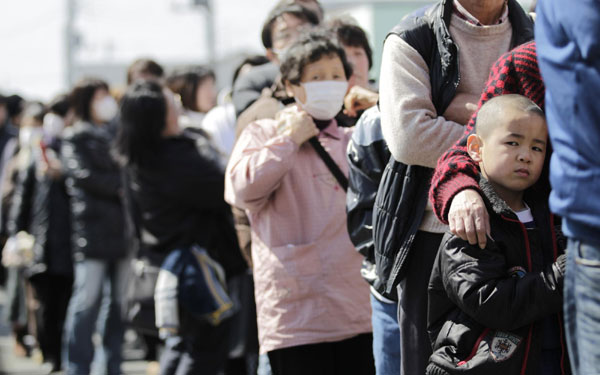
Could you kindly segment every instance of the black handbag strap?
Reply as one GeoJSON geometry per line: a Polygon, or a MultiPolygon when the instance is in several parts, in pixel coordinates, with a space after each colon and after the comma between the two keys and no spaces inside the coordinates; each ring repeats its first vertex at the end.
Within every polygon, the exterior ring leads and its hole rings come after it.
{"type": "Polygon", "coordinates": [[[319,142],[316,136],[309,139],[309,142],[326,165],[342,188],[347,192],[348,186],[348,180],[339,167],[319,142]]]}

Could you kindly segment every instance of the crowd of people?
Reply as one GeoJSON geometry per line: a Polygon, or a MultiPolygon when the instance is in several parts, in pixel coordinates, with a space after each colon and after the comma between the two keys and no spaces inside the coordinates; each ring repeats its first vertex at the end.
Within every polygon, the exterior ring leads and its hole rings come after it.
{"type": "Polygon", "coordinates": [[[600,114],[592,94],[600,89],[600,5],[578,0],[565,9],[557,1],[543,0],[526,11],[516,0],[440,0],[404,17],[385,37],[378,84],[369,78],[373,55],[366,33],[353,19],[329,19],[317,0],[280,0],[269,13],[261,32],[265,55],[249,56],[235,69],[229,94],[217,102],[215,73],[207,66],[182,67],[168,72],[156,61],[142,57],[128,66],[126,88],[120,90],[97,78],[85,78],[47,104],[13,96],[0,96],[0,238],[8,301],[5,311],[15,339],[15,355],[26,356],[37,350],[54,371],[70,375],[121,374],[125,330],[134,330],[145,349],[149,373],[169,375],[200,374],[254,375],[337,374],[379,375],[522,374],[600,374],[599,279],[600,244],[599,165],[595,152],[600,140],[600,114]]]}

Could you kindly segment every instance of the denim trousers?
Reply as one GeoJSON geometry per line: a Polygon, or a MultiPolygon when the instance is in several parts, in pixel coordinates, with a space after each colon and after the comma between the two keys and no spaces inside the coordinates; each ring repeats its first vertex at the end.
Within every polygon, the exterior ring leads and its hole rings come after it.
{"type": "Polygon", "coordinates": [[[567,254],[567,263],[564,296],[564,309],[566,334],[572,370],[575,375],[591,375],[600,373],[600,246],[587,243],[573,239],[569,239],[567,254]]]}
{"type": "Polygon", "coordinates": [[[377,375],[400,375],[400,334],[397,316],[397,312],[398,306],[396,302],[391,303],[383,302],[378,299],[371,293],[372,320],[373,334],[373,350],[376,372],[377,375]]]}
{"type": "Polygon", "coordinates": [[[125,259],[112,261],[93,259],[86,259],[75,263],[74,268],[74,281],[73,292],[67,313],[63,347],[63,364],[68,375],[88,375],[92,373],[105,373],[111,375],[121,374],[120,368],[122,360],[122,345],[124,330],[124,324],[121,313],[127,280],[129,262],[125,259]],[[92,337],[96,329],[102,338],[102,349],[95,353],[92,337]],[[91,372],[91,365],[94,358],[97,366],[91,372]]]}

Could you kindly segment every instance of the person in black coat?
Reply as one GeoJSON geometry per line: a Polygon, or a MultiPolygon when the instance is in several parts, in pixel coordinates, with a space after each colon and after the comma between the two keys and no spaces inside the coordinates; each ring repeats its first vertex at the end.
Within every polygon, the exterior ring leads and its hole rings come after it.
{"type": "MultiPolygon", "coordinates": [[[[33,289],[38,306],[35,310],[37,338],[44,360],[51,363],[54,371],[61,370],[61,350],[62,334],[73,281],[73,268],[70,239],[71,233],[69,203],[62,166],[57,158],[61,143],[60,136],[45,137],[41,142],[31,145],[29,163],[19,172],[7,223],[8,232],[12,237],[22,230],[34,236],[33,256],[32,263],[27,266],[25,273],[33,289]]],[[[52,113],[58,121],[62,121],[62,116],[52,113]]],[[[44,134],[48,134],[44,125],[44,134]]]]}
{"type": "Polygon", "coordinates": [[[482,174],[479,184],[490,215],[490,232],[484,249],[450,233],[444,235],[433,269],[428,288],[428,330],[433,350],[426,375],[473,374],[571,374],[569,366],[562,320],[562,297],[566,258],[564,252],[566,242],[550,213],[547,198],[533,187],[541,174],[548,145],[546,124],[542,110],[530,100],[523,96],[512,94],[495,97],[482,106],[478,113],[476,133],[468,137],[467,147],[469,154],[480,166],[482,174]]]}
{"type": "Polygon", "coordinates": [[[70,201],[70,207],[75,278],[73,292],[68,311],[65,333],[66,374],[89,374],[91,361],[94,357],[94,346],[91,339],[95,330],[102,300],[106,302],[99,326],[103,340],[104,357],[101,364],[108,374],[120,374],[124,325],[121,318],[122,302],[127,279],[127,247],[120,170],[110,153],[111,136],[106,126],[115,116],[118,110],[116,102],[109,94],[107,84],[101,80],[87,79],[77,83],[69,96],[76,120],[73,126],[65,130],[61,151],[61,159],[65,169],[67,191],[70,201]]]}
{"type": "MultiPolygon", "coordinates": [[[[245,271],[246,266],[239,251],[229,207],[224,200],[224,169],[218,153],[211,145],[209,140],[200,133],[182,132],[177,124],[177,111],[172,93],[155,82],[141,81],[131,85],[121,102],[121,115],[122,127],[117,140],[117,149],[125,166],[128,179],[131,183],[132,201],[140,210],[141,254],[145,254],[158,267],[170,251],[196,244],[207,249],[211,257],[223,267],[228,278],[245,271]]],[[[223,371],[228,354],[227,321],[214,326],[196,319],[181,308],[179,332],[167,339],[161,362],[161,374],[217,374],[223,371]]]]}

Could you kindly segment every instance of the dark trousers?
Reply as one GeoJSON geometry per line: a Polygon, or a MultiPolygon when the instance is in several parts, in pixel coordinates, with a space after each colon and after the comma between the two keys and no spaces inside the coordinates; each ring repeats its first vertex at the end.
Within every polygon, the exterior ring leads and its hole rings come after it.
{"type": "Polygon", "coordinates": [[[44,360],[52,363],[54,368],[58,370],[61,366],[61,354],[63,330],[68,306],[71,295],[73,281],[73,277],[45,274],[40,274],[31,277],[30,281],[35,294],[35,298],[39,303],[39,307],[35,313],[37,324],[37,337],[44,360]]]}
{"type": "Polygon", "coordinates": [[[273,375],[304,375],[308,374],[315,375],[345,375],[349,374],[366,375],[375,374],[374,362],[372,348],[372,333],[356,336],[342,341],[327,343],[310,344],[275,350],[268,353],[273,375]]]}
{"type": "Polygon", "coordinates": [[[408,375],[425,374],[427,363],[432,353],[432,349],[427,330],[427,307],[428,295],[427,290],[433,266],[443,234],[440,234],[418,231],[414,240],[407,266],[407,272],[405,277],[398,286],[399,303],[398,307],[398,319],[400,327],[401,375],[408,375]]]}
{"type": "Polygon", "coordinates": [[[221,322],[217,327],[200,321],[192,322],[192,318],[183,312],[182,324],[181,335],[167,338],[160,361],[161,375],[219,375],[224,373],[225,368],[228,357],[229,343],[229,333],[230,325],[228,321],[221,322]]]}

